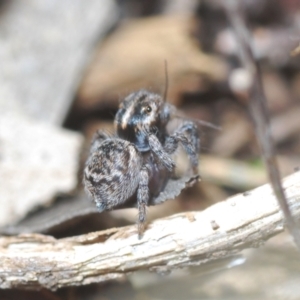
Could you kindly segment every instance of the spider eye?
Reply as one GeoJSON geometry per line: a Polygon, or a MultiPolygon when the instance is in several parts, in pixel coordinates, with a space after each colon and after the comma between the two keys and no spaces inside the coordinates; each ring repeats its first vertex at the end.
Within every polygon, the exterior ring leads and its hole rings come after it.
{"type": "Polygon", "coordinates": [[[152,111],[152,110],[151,106],[147,106],[144,108],[144,112],[148,114],[152,111]]]}

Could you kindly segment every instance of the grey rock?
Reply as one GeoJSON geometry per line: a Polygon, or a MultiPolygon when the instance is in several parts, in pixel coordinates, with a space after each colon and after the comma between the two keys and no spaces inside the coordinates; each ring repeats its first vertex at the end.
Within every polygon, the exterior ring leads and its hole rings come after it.
{"type": "Polygon", "coordinates": [[[21,105],[23,110],[32,117],[58,125],[62,124],[74,98],[80,78],[96,41],[102,37],[116,21],[118,12],[114,0],[62,0],[30,0],[26,1],[16,0],[7,2],[3,9],[0,20],[0,59],[1,63],[0,74],[0,97],[8,102],[16,101],[21,105]]]}
{"type": "Polygon", "coordinates": [[[18,113],[7,110],[6,112],[1,111],[0,120],[0,176],[1,180],[0,191],[0,226],[6,225],[10,223],[18,221],[34,208],[41,205],[47,205],[56,195],[61,193],[66,194],[74,190],[77,184],[77,176],[79,161],[79,155],[83,140],[82,135],[67,130],[59,129],[41,122],[34,121],[18,113]]]}

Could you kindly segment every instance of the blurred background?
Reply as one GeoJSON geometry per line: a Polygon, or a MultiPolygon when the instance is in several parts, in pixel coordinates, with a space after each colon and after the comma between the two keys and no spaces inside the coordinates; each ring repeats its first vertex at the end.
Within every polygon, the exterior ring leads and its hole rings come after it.
{"type": "MultiPolygon", "coordinates": [[[[201,210],[232,195],[254,188],[268,182],[247,107],[237,95],[245,90],[247,83],[238,58],[239,47],[225,14],[217,0],[118,0],[43,0],[0,0],[0,232],[4,235],[32,232],[40,232],[60,238],[135,223],[137,215],[136,209],[126,209],[98,214],[83,192],[82,171],[92,136],[98,128],[114,133],[113,119],[121,100],[131,92],[142,88],[163,95],[166,83],[164,61],[168,64],[168,100],[187,116],[205,121],[221,127],[221,131],[199,125],[201,140],[200,166],[201,182],[188,190],[183,191],[178,198],[148,209],[148,221],[183,211],[201,210]]],[[[139,272],[118,281],[81,287],[64,288],[56,292],[7,290],[0,291],[0,299],[178,299],[300,299],[300,260],[289,235],[283,232],[258,249],[250,249],[242,253],[244,264],[230,268],[229,264],[205,271],[200,267],[180,270],[167,276],[139,272]]],[[[282,177],[291,174],[300,166],[300,101],[300,2],[296,0],[243,0],[241,5],[245,20],[251,32],[253,49],[261,68],[263,83],[282,177]]],[[[181,156],[177,159],[179,168],[187,161],[181,156]]]]}

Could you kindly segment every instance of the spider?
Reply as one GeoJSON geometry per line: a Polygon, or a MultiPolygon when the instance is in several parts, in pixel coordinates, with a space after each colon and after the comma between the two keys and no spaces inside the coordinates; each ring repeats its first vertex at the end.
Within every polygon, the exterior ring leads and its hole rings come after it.
{"type": "Polygon", "coordinates": [[[198,172],[198,155],[200,148],[200,141],[196,124],[191,121],[184,121],[171,135],[167,130],[167,126],[172,118],[176,117],[176,109],[165,101],[161,96],[144,90],[140,90],[129,95],[122,101],[115,117],[114,123],[117,136],[110,136],[100,131],[95,134],[91,146],[90,153],[85,166],[83,181],[88,195],[94,200],[99,211],[109,210],[121,207],[130,202],[136,202],[138,210],[138,235],[142,236],[146,219],[146,206],[159,204],[163,201],[158,195],[163,192],[169,179],[174,175],[175,163],[171,156],[181,143],[189,158],[192,171],[195,176],[198,172]]]}

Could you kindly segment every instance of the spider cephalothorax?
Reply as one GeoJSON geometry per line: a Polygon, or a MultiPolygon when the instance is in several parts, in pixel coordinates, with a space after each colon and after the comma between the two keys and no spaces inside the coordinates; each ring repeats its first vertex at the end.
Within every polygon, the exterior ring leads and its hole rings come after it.
{"type": "Polygon", "coordinates": [[[121,104],[115,118],[116,137],[110,137],[100,131],[96,133],[91,146],[90,154],[85,167],[83,180],[87,193],[95,202],[100,211],[117,208],[132,200],[136,201],[139,214],[138,221],[139,237],[143,232],[146,215],[146,206],[162,203],[161,197],[156,197],[163,192],[168,180],[172,177],[175,163],[171,156],[181,143],[190,160],[192,172],[198,174],[198,155],[200,144],[197,127],[194,122],[184,121],[170,134],[167,130],[167,125],[172,117],[171,112],[175,109],[164,101],[162,96],[143,90],[133,93],[126,97],[121,104]]]}
{"type": "Polygon", "coordinates": [[[128,95],[121,104],[115,118],[115,125],[118,136],[122,138],[130,141],[135,144],[139,151],[144,152],[150,149],[146,134],[147,132],[155,135],[161,143],[164,143],[166,135],[166,126],[170,118],[170,110],[169,106],[160,95],[143,90],[128,95]]]}

